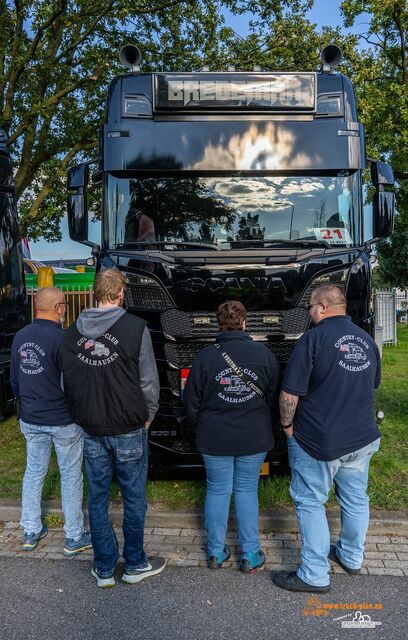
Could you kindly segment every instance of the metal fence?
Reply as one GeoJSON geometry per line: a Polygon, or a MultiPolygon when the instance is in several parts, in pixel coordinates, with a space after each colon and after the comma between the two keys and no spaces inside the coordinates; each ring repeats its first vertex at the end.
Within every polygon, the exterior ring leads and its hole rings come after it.
{"type": "MultiPolygon", "coordinates": [[[[65,329],[72,324],[83,310],[87,308],[95,307],[96,305],[94,301],[93,286],[88,287],[90,288],[78,287],[76,290],[71,287],[61,285],[58,288],[64,292],[68,302],[66,314],[63,326],[65,329]]],[[[29,301],[31,314],[31,318],[36,317],[36,300],[38,289],[36,288],[27,288],[27,294],[29,301]]]]}
{"type": "Polygon", "coordinates": [[[395,289],[396,297],[396,309],[397,319],[400,323],[408,324],[408,289],[403,290],[401,289],[395,289]]]}
{"type": "Polygon", "coordinates": [[[375,306],[376,324],[383,328],[383,344],[397,344],[397,322],[408,324],[408,289],[402,289],[394,288],[392,289],[375,291],[375,306]]]}

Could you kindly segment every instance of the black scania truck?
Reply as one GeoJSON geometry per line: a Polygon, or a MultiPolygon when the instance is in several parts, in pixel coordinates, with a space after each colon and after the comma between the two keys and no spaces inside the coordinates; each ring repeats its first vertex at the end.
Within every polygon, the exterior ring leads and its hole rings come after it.
{"type": "MultiPolygon", "coordinates": [[[[362,174],[366,167],[363,127],[358,121],[352,83],[331,68],[339,62],[342,52],[332,44],[323,51],[321,72],[285,73],[254,72],[140,73],[138,48],[127,44],[119,57],[132,71],[113,80],[108,91],[105,122],[100,132],[99,153],[92,179],[102,187],[102,246],[92,246],[98,269],[115,266],[127,276],[127,310],[145,318],[151,331],[161,382],[161,406],[150,430],[151,460],[154,469],[185,468],[201,465],[200,457],[184,436],[184,412],[181,399],[185,378],[198,351],[213,341],[217,333],[216,306],[229,299],[240,300],[248,310],[247,329],[253,339],[264,343],[285,367],[298,338],[311,326],[306,305],[315,286],[332,281],[344,287],[352,320],[373,335],[374,319],[371,300],[370,249],[372,241],[391,235],[393,222],[392,169],[382,162],[370,161],[374,195],[371,217],[363,214],[362,174]]],[[[68,180],[68,213],[71,239],[89,244],[87,233],[87,206],[86,193],[90,162],[71,168],[68,180]]],[[[268,458],[270,466],[281,463],[285,455],[282,439],[278,434],[278,445],[268,458]]]]}
{"type": "Polygon", "coordinates": [[[13,409],[13,401],[9,381],[11,344],[16,332],[28,322],[27,310],[28,311],[25,287],[20,234],[18,224],[16,200],[13,173],[7,141],[7,137],[4,131],[0,128],[0,420],[13,409]]]}

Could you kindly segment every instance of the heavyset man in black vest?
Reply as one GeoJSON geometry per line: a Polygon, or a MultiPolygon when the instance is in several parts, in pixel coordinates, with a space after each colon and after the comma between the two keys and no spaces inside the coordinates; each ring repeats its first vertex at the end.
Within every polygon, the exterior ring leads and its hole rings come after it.
{"type": "Polygon", "coordinates": [[[125,278],[118,269],[105,269],[95,277],[94,294],[99,308],[85,310],[65,333],[61,346],[61,355],[65,394],[72,417],[85,430],[84,449],[85,466],[89,485],[89,516],[94,555],[94,564],[91,571],[99,587],[115,586],[114,571],[119,555],[117,539],[109,519],[109,488],[114,472],[119,482],[124,505],[123,525],[125,570],[121,579],[132,584],[162,571],[166,563],[163,558],[147,558],[143,546],[144,523],[147,506],[146,497],[148,430],[158,408],[159,392],[159,381],[149,332],[143,320],[127,313],[122,307],[125,293],[125,278]]]}

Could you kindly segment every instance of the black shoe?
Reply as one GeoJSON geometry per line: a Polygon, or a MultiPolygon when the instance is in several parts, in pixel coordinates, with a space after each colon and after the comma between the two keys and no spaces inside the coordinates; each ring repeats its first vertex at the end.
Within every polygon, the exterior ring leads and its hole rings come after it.
{"type": "Polygon", "coordinates": [[[351,575],[357,575],[361,573],[361,569],[359,568],[357,569],[346,566],[340,559],[337,554],[335,546],[331,545],[330,550],[328,556],[329,560],[330,560],[338,564],[345,571],[351,575]]]}
{"type": "Polygon", "coordinates": [[[221,569],[223,562],[229,560],[231,555],[231,551],[229,545],[225,545],[222,552],[217,555],[218,556],[213,555],[208,557],[208,568],[211,570],[221,569]]]}
{"type": "Polygon", "coordinates": [[[330,591],[330,585],[324,586],[317,586],[306,583],[298,577],[296,571],[292,572],[277,572],[272,575],[272,582],[278,587],[289,591],[300,592],[312,592],[325,593],[330,591]]]}

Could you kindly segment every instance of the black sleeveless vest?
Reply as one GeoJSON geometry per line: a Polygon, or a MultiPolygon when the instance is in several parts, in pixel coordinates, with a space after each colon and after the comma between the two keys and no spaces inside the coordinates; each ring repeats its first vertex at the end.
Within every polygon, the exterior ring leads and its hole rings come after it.
{"type": "Polygon", "coordinates": [[[66,330],[60,349],[65,393],[70,413],[74,421],[82,427],[87,434],[95,436],[119,435],[141,428],[148,417],[148,411],[140,383],[139,356],[145,322],[139,318],[126,313],[115,322],[105,334],[95,339],[90,339],[80,334],[75,323],[66,330]]]}

